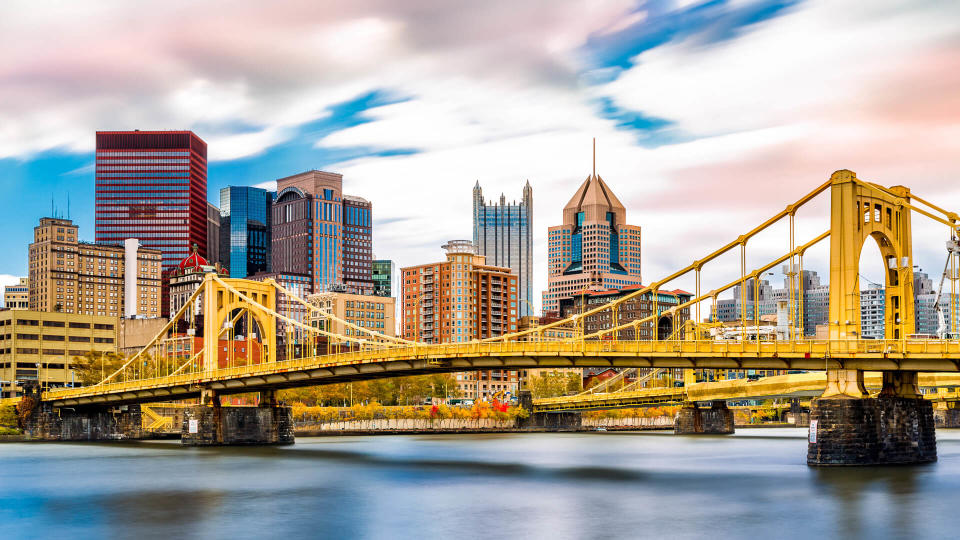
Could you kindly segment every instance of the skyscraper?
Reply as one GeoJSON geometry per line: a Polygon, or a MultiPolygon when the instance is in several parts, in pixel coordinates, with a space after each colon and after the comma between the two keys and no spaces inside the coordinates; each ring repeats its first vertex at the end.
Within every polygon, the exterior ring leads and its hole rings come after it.
{"type": "Polygon", "coordinates": [[[207,246],[210,257],[207,259],[213,264],[219,263],[220,251],[220,230],[221,220],[220,209],[216,206],[208,202],[207,207],[207,246]]]}
{"type": "Polygon", "coordinates": [[[260,188],[231,186],[220,189],[220,246],[219,261],[227,270],[230,278],[244,278],[260,272],[270,272],[272,268],[271,257],[272,208],[274,193],[260,188]]]}
{"type": "Polygon", "coordinates": [[[161,250],[163,270],[170,270],[190,254],[192,245],[197,245],[200,253],[207,256],[207,144],[191,131],[104,131],[96,133],[96,189],[95,238],[98,243],[121,244],[126,238],[137,238],[144,247],[161,250]]]}
{"type": "Polygon", "coordinates": [[[372,257],[372,204],[364,199],[342,194],[342,175],[313,170],[277,180],[277,195],[272,214],[272,272],[311,275],[311,290],[316,293],[342,289],[363,294],[372,294],[373,286],[371,273],[372,257]]]}
{"type": "Polygon", "coordinates": [[[372,267],[372,205],[368,200],[344,194],[343,201],[343,239],[344,283],[348,289],[354,290],[361,294],[373,294],[372,267]]]}
{"type": "Polygon", "coordinates": [[[518,275],[519,295],[519,312],[521,317],[533,314],[532,303],[533,299],[532,282],[532,189],[528,180],[523,189],[523,196],[520,203],[514,202],[507,204],[505,195],[501,194],[499,205],[493,202],[485,203],[478,180],[473,189],[473,242],[479,254],[485,256],[488,265],[509,268],[518,275]]]}
{"type": "Polygon", "coordinates": [[[543,311],[558,312],[560,300],[571,297],[578,291],[587,290],[619,289],[625,286],[641,283],[641,227],[626,224],[625,208],[595,171],[583,183],[563,209],[563,224],[548,228],[548,290],[543,293],[543,311]]]}

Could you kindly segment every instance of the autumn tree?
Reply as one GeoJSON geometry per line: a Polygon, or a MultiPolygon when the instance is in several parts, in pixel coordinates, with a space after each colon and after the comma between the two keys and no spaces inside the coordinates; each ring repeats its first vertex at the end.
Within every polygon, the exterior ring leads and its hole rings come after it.
{"type": "Polygon", "coordinates": [[[77,381],[81,384],[85,386],[93,385],[98,383],[106,377],[112,374],[126,363],[127,359],[122,355],[115,353],[99,353],[94,351],[90,351],[81,356],[75,356],[72,361],[73,368],[77,381]]]}

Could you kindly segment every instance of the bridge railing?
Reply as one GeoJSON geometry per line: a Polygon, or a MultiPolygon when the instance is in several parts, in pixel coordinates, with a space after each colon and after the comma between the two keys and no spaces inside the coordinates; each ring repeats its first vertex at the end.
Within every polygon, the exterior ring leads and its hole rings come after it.
{"type": "MultiPolygon", "coordinates": [[[[570,357],[574,358],[619,356],[626,357],[681,358],[685,356],[747,359],[798,358],[850,359],[861,358],[893,358],[914,356],[960,360],[960,340],[814,340],[782,341],[619,341],[475,342],[429,345],[411,345],[377,348],[248,365],[193,371],[169,375],[107,383],[86,387],[57,389],[44,392],[45,399],[68,399],[74,397],[116,393],[124,391],[206,383],[215,381],[349,365],[386,363],[392,361],[433,360],[440,362],[460,358],[497,357],[503,359],[511,357],[536,356],[545,364],[543,356],[570,357]]],[[[490,369],[510,369],[510,362],[504,361],[503,365],[491,365],[490,369]]],[[[558,361],[551,364],[564,365],[566,361],[558,361]]]]}

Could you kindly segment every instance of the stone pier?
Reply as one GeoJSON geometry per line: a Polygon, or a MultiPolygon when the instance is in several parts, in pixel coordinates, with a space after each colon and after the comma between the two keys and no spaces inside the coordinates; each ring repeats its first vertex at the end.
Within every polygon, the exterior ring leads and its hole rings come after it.
{"type": "Polygon", "coordinates": [[[184,409],[181,431],[181,443],[186,446],[250,445],[285,445],[294,444],[293,417],[291,408],[277,404],[274,392],[262,392],[260,406],[221,407],[218,396],[211,392],[204,391],[200,405],[184,409]]]}
{"type": "Polygon", "coordinates": [[[582,413],[578,412],[544,413],[537,413],[533,412],[533,400],[531,392],[523,390],[519,393],[518,398],[519,405],[529,411],[529,415],[527,418],[517,419],[517,428],[522,429],[556,431],[577,430],[582,427],[582,413]]]}
{"type": "Polygon", "coordinates": [[[937,428],[960,428],[960,409],[956,408],[946,408],[942,409],[934,409],[933,413],[935,422],[937,428]]]}
{"type": "Polygon", "coordinates": [[[811,408],[807,463],[814,466],[909,464],[929,463],[937,460],[935,427],[932,403],[921,397],[916,384],[918,375],[914,372],[885,372],[882,390],[876,398],[869,397],[864,388],[862,372],[854,370],[830,370],[828,374],[827,386],[823,397],[814,399],[811,408]]]}
{"type": "Polygon", "coordinates": [[[733,411],[728,408],[725,400],[713,401],[709,409],[698,407],[696,403],[685,403],[676,416],[674,424],[674,433],[680,435],[699,434],[710,435],[734,433],[734,418],[733,411]]]}
{"type": "Polygon", "coordinates": [[[25,397],[18,406],[19,425],[29,439],[48,441],[93,441],[116,440],[135,440],[146,437],[142,427],[141,413],[139,404],[107,406],[62,407],[56,408],[50,404],[39,402],[39,390],[27,388],[25,397]]]}

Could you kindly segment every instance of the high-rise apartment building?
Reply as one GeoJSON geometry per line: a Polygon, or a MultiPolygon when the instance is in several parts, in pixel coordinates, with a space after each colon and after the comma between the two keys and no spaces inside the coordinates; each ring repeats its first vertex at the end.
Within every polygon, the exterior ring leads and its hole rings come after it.
{"type": "Polygon", "coordinates": [[[272,207],[275,193],[260,188],[231,186],[220,189],[220,246],[219,261],[227,271],[230,278],[244,278],[262,272],[272,272],[272,207]]]}
{"type": "Polygon", "coordinates": [[[150,317],[161,317],[161,251],[137,246],[134,239],[131,252],[121,245],[78,242],[78,228],[70,219],[42,218],[34,231],[34,242],[29,245],[29,305],[31,310],[119,317],[126,315],[125,303],[129,305],[129,314],[150,317]],[[127,294],[127,290],[132,291],[133,299],[127,294]]]}
{"type": "Polygon", "coordinates": [[[103,131],[96,133],[96,183],[95,238],[98,243],[118,244],[129,238],[137,238],[144,247],[161,250],[164,271],[171,269],[190,254],[192,245],[197,245],[201,255],[208,256],[207,234],[207,144],[191,131],[103,131]]]}
{"type": "Polygon", "coordinates": [[[377,296],[382,296],[389,297],[400,291],[397,288],[399,276],[397,272],[396,264],[391,260],[378,259],[373,261],[372,268],[373,294],[377,296]]]}
{"type": "Polygon", "coordinates": [[[29,278],[20,278],[18,284],[10,285],[4,287],[4,308],[9,309],[29,309],[29,278]]]}
{"type": "Polygon", "coordinates": [[[221,262],[219,259],[220,255],[220,229],[221,223],[220,208],[208,202],[207,207],[207,245],[210,261],[215,264],[221,262]]]}
{"type": "Polygon", "coordinates": [[[310,275],[312,280],[311,288],[315,293],[343,289],[349,292],[372,293],[373,286],[371,274],[372,256],[371,242],[372,234],[371,204],[363,198],[342,195],[342,175],[313,170],[277,180],[277,195],[272,214],[272,271],[281,273],[310,275]]]}
{"type": "Polygon", "coordinates": [[[72,362],[74,358],[90,353],[103,354],[117,352],[118,320],[115,316],[101,316],[26,310],[5,310],[0,313],[0,397],[7,398],[22,396],[22,390],[17,381],[31,381],[40,385],[42,389],[79,385],[74,375],[72,362]]]}
{"type": "Polygon", "coordinates": [[[579,291],[613,289],[641,283],[641,227],[626,224],[626,209],[596,172],[588,177],[563,209],[563,224],[548,228],[548,290],[543,293],[543,312],[557,312],[561,300],[572,297],[579,291]]]}
{"type": "MultiPolygon", "coordinates": [[[[487,265],[483,256],[477,254],[472,242],[458,239],[443,246],[447,253],[447,261],[401,269],[402,291],[402,329],[404,338],[430,343],[467,342],[476,339],[483,339],[517,331],[518,278],[510,269],[487,265]]],[[[517,371],[493,370],[495,371],[457,374],[458,384],[462,393],[477,399],[487,397],[500,390],[516,393],[517,371]]]]}
{"type": "Polygon", "coordinates": [[[343,203],[343,280],[348,289],[365,294],[373,294],[372,265],[372,205],[368,200],[358,197],[344,195],[343,203]]]}
{"type": "Polygon", "coordinates": [[[506,203],[506,196],[502,194],[498,203],[484,201],[482,190],[478,180],[473,189],[473,242],[476,246],[479,254],[485,256],[487,263],[494,266],[510,268],[518,276],[519,296],[520,301],[519,312],[521,317],[533,315],[532,254],[532,189],[528,180],[523,189],[523,196],[520,202],[506,203]]]}

